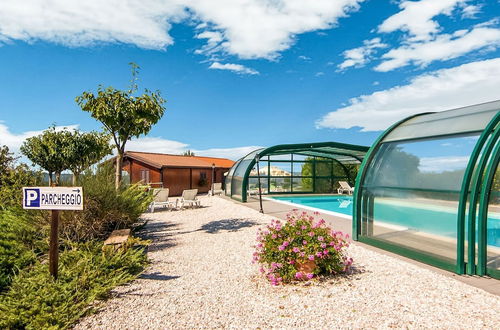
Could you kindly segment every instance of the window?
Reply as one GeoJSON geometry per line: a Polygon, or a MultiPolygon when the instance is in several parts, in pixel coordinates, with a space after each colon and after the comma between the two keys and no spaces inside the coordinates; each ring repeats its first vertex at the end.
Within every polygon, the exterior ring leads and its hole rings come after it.
{"type": "Polygon", "coordinates": [[[144,183],[150,183],[150,171],[148,170],[142,170],[140,171],[141,173],[141,181],[144,183]]]}

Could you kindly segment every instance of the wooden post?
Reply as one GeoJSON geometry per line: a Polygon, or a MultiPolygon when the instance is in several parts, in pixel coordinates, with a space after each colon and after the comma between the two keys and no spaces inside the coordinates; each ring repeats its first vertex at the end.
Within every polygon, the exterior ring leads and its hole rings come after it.
{"type": "Polygon", "coordinates": [[[58,236],[59,214],[59,210],[51,210],[51,229],[50,236],[49,259],[49,270],[54,279],[57,279],[58,275],[58,236]]]}

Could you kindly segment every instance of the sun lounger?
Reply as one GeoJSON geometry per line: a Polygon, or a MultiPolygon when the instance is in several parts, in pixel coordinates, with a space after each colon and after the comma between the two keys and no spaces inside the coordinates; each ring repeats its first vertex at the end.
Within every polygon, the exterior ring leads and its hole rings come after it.
{"type": "Polygon", "coordinates": [[[342,194],[345,192],[349,193],[347,194],[351,194],[354,192],[354,188],[350,186],[348,182],[344,181],[340,181],[338,182],[340,186],[337,190],[338,190],[338,194],[342,194]]]}
{"type": "Polygon", "coordinates": [[[209,192],[209,195],[217,195],[215,194],[221,195],[223,191],[222,188],[222,183],[213,183],[212,188],[209,192]]]}
{"type": "Polygon", "coordinates": [[[151,212],[154,212],[156,207],[162,207],[173,208],[177,203],[168,200],[169,194],[169,189],[167,188],[161,188],[159,189],[153,189],[153,201],[150,205],[150,208],[151,212]]]}
{"type": "Polygon", "coordinates": [[[184,190],[182,194],[182,196],[180,200],[180,208],[183,208],[188,205],[192,207],[197,206],[197,207],[201,206],[200,199],[199,201],[196,197],[198,192],[198,189],[192,189],[188,190],[184,190]]]}

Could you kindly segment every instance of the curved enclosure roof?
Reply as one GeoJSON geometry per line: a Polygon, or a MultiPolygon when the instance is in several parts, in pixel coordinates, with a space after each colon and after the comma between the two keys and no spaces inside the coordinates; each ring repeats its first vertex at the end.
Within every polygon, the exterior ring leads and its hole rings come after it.
{"type": "Polygon", "coordinates": [[[482,131],[498,112],[500,108],[500,100],[451,110],[434,113],[424,113],[406,120],[391,131],[383,138],[382,142],[416,139],[430,137],[460,134],[467,134],[482,131]]]}
{"type": "Polygon", "coordinates": [[[405,119],[387,129],[370,148],[359,171],[354,195],[353,238],[460,274],[485,275],[500,278],[500,172],[498,168],[500,156],[500,100],[486,103],[434,113],[423,113],[405,119]]]}
{"type": "MultiPolygon", "coordinates": [[[[322,142],[320,143],[284,144],[255,150],[239,160],[235,164],[229,172],[226,178],[226,195],[230,196],[235,199],[243,201],[247,201],[247,190],[249,186],[249,178],[258,160],[266,162],[266,168],[254,172],[258,176],[265,172],[267,177],[276,176],[272,174],[273,170],[271,164],[275,162],[283,164],[287,163],[289,171],[284,170],[281,175],[290,177],[287,179],[295,182],[288,185],[291,191],[299,178],[305,181],[309,179],[314,180],[316,173],[306,174],[312,176],[305,178],[303,174],[294,174],[293,166],[300,167],[303,173],[302,165],[305,163],[311,163],[317,159],[324,165],[328,162],[332,163],[330,167],[333,175],[333,163],[337,164],[347,170],[346,165],[360,165],[369,147],[364,146],[333,142],[322,142]]],[[[302,186],[300,188],[302,192],[307,193],[302,186]]],[[[271,186],[271,179],[268,179],[269,186],[271,186]]],[[[346,172],[346,178],[349,178],[349,173],[346,172]]],[[[296,184],[298,190],[299,184],[296,184]]]]}

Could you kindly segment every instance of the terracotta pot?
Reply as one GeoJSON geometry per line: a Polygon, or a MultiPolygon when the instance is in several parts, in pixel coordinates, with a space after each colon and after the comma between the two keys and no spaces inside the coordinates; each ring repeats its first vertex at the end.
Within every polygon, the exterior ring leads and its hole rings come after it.
{"type": "Polygon", "coordinates": [[[297,270],[304,273],[311,273],[315,270],[317,266],[315,261],[309,260],[305,260],[307,261],[297,263],[297,270]]]}

